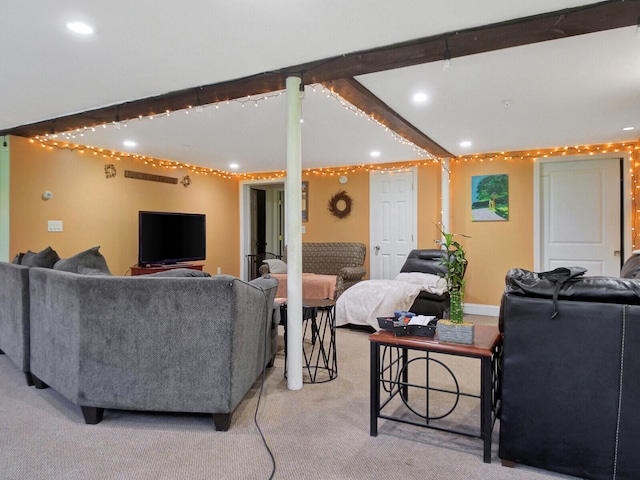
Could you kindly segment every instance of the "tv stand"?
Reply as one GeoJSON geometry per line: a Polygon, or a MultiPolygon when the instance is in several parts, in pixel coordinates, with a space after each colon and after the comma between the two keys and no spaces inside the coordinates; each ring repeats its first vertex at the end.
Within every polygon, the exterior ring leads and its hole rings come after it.
{"type": "Polygon", "coordinates": [[[203,265],[189,264],[173,264],[171,265],[162,265],[144,266],[136,265],[131,267],[131,276],[145,275],[180,268],[184,268],[202,271],[203,269],[203,265]]]}

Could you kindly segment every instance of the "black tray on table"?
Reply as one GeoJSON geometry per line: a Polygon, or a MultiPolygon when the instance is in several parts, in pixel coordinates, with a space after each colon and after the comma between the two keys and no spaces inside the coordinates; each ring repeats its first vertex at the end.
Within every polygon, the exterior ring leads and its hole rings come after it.
{"type": "Polygon", "coordinates": [[[412,335],[428,337],[434,337],[436,330],[437,319],[430,321],[428,325],[406,325],[399,322],[398,321],[397,317],[377,317],[380,328],[386,330],[393,331],[396,336],[407,336],[412,335]]]}

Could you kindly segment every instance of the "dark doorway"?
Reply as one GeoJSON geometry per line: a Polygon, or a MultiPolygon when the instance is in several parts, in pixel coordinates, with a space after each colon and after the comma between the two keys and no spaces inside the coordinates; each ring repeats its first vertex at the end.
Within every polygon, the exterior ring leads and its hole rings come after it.
{"type": "Polygon", "coordinates": [[[253,221],[252,230],[255,236],[252,248],[252,253],[257,254],[261,254],[265,253],[267,244],[266,239],[266,194],[265,190],[255,189],[251,189],[252,204],[252,211],[253,221]]]}

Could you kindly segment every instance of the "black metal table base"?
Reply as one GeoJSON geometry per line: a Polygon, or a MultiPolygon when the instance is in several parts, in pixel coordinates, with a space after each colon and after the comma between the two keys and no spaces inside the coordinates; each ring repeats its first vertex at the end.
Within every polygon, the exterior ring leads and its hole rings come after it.
{"type": "MultiPolygon", "coordinates": [[[[303,300],[303,313],[302,317],[303,327],[303,383],[324,383],[335,379],[338,375],[336,344],[336,331],[334,311],[335,302],[331,300],[303,300]]],[[[285,378],[287,373],[287,328],[286,303],[282,308],[284,312],[282,324],[284,325],[285,358],[285,378]]]]}
{"type": "Polygon", "coordinates": [[[491,356],[476,356],[418,348],[409,348],[372,341],[370,345],[370,396],[370,436],[378,436],[378,418],[482,439],[484,440],[483,457],[485,463],[491,463],[491,437],[494,424],[499,412],[499,382],[498,361],[501,350],[501,344],[496,346],[491,356]],[[439,355],[456,355],[480,359],[481,395],[461,391],[460,385],[453,371],[441,360],[432,356],[433,352],[439,355]],[[440,421],[447,418],[455,411],[462,397],[480,399],[480,426],[479,430],[453,428],[440,421]],[[451,388],[436,388],[430,384],[431,370],[435,367],[441,368],[450,379],[451,388]],[[409,368],[418,362],[424,362],[425,379],[419,382],[409,380],[409,368]],[[435,414],[431,397],[434,392],[450,398],[450,403],[438,402],[441,411],[435,414]],[[421,411],[409,401],[411,389],[417,389],[424,393],[420,397],[421,411]],[[399,409],[399,402],[392,402],[398,398],[405,408],[399,409]],[[394,409],[393,414],[384,413],[385,406],[389,410],[394,409]],[[414,354],[409,360],[408,351],[414,354]],[[407,414],[407,410],[413,414],[407,414]]]}

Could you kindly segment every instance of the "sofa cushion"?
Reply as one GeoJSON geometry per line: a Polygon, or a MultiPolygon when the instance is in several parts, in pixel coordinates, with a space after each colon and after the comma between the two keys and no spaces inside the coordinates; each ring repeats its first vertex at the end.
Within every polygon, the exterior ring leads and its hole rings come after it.
{"type": "Polygon", "coordinates": [[[279,259],[267,259],[262,262],[268,264],[270,273],[283,274],[287,274],[287,264],[283,261],[279,259]]]}
{"type": "Polygon", "coordinates": [[[22,257],[23,259],[24,254],[23,252],[19,252],[14,258],[11,263],[21,265],[22,257]]]}
{"type": "Polygon", "coordinates": [[[212,277],[209,273],[202,271],[186,268],[177,268],[150,274],[144,276],[146,277],[208,277],[212,277]]]}
{"type": "Polygon", "coordinates": [[[29,267],[34,267],[53,268],[56,263],[60,260],[59,254],[49,246],[41,251],[36,253],[29,250],[25,253],[23,255],[19,264],[29,267]]]}
{"type": "Polygon", "coordinates": [[[55,270],[59,270],[76,273],[80,273],[78,268],[82,267],[101,270],[109,274],[110,272],[104,257],[99,251],[100,246],[96,246],[75,255],[74,256],[57,261],[53,267],[55,270]]]}

